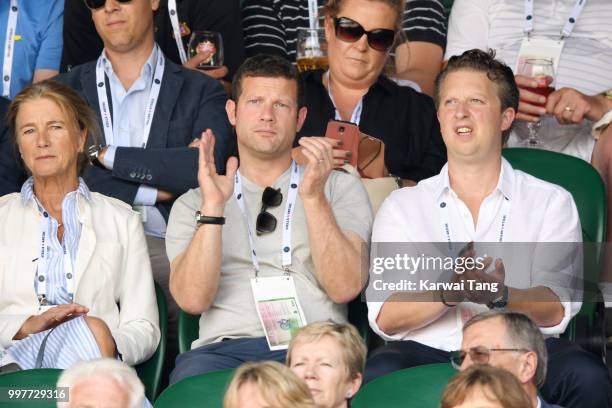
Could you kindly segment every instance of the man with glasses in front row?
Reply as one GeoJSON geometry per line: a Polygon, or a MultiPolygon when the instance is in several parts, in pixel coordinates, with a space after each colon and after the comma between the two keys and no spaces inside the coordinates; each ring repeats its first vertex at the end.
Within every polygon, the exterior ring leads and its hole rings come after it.
{"type": "Polygon", "coordinates": [[[532,402],[531,408],[559,408],[559,406],[549,404],[538,396],[538,387],[542,386],[546,378],[547,368],[547,349],[542,333],[536,324],[524,314],[513,312],[496,310],[478,314],[465,323],[463,330],[463,337],[460,351],[451,352],[451,361],[454,367],[460,370],[464,370],[474,364],[486,364],[505,369],[512,373],[519,381],[532,402]]]}
{"type": "Polygon", "coordinates": [[[192,343],[192,349],[178,357],[171,378],[171,384],[186,377],[210,371],[236,367],[247,361],[271,360],[284,361],[288,344],[293,334],[307,323],[331,319],[337,322],[347,322],[347,303],[359,294],[363,285],[361,272],[362,246],[369,241],[372,213],[365,189],[358,178],[335,170],[332,150],[335,140],[315,137],[299,140],[307,164],[299,166],[292,160],[293,141],[306,116],[296,69],[286,60],[275,56],[259,55],[246,60],[235,75],[232,94],[234,99],[227,102],[226,109],[230,122],[235,125],[240,163],[233,157],[228,160],[226,176],[217,174],[214,153],[215,136],[209,130],[202,139],[198,172],[199,189],[191,190],[178,199],[172,209],[166,237],[166,248],[171,265],[170,290],[179,306],[188,313],[200,315],[199,338],[192,343]]]}

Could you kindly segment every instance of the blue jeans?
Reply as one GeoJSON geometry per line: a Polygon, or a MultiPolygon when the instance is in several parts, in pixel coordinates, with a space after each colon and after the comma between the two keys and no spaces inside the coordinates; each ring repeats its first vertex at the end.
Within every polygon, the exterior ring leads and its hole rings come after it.
{"type": "Polygon", "coordinates": [[[272,360],[284,363],[286,356],[286,351],[271,351],[264,336],[256,338],[249,338],[229,339],[199,347],[190,351],[180,354],[176,359],[176,365],[170,376],[170,384],[173,384],[185,378],[196,375],[202,374],[207,372],[239,367],[243,363],[248,362],[268,360],[272,360]]]}

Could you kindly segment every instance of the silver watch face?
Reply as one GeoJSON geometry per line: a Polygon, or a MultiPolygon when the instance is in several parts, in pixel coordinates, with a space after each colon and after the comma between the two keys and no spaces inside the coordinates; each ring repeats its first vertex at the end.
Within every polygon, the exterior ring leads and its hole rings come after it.
{"type": "Polygon", "coordinates": [[[101,151],[102,147],[101,145],[93,145],[88,148],[88,156],[91,158],[97,158],[100,151],[101,151]]]}

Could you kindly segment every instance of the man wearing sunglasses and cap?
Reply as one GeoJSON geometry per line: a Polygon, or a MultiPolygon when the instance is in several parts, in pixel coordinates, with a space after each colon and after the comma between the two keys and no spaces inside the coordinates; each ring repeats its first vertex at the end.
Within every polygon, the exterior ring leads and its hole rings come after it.
{"type": "Polygon", "coordinates": [[[212,129],[217,137],[215,153],[220,172],[224,171],[224,164],[230,145],[231,129],[223,108],[227,97],[221,85],[213,79],[178,65],[169,60],[154,41],[154,11],[159,7],[159,0],[85,0],[97,30],[104,43],[104,49],[98,60],[75,67],[69,72],[55,78],[76,90],[98,114],[103,135],[88,151],[92,165],[84,176],[92,190],[120,199],[140,213],[147,239],[154,278],[164,289],[169,300],[169,344],[173,347],[176,343],[173,339],[178,319],[178,307],[171,300],[168,287],[169,266],[165,252],[164,240],[169,213],[175,199],[190,188],[197,187],[197,139],[205,129],[212,129]]]}
{"type": "Polygon", "coordinates": [[[178,199],[171,213],[166,242],[168,256],[171,262],[170,289],[179,306],[189,313],[201,315],[198,339],[192,343],[192,350],[179,356],[170,382],[208,371],[236,367],[246,361],[271,360],[284,361],[288,344],[293,334],[307,323],[330,319],[340,322],[347,321],[347,303],[358,295],[363,285],[362,267],[363,247],[369,240],[372,216],[366,191],[357,177],[334,170],[333,141],[323,138],[306,138],[300,141],[307,164],[299,166],[292,159],[292,148],[296,132],[304,121],[306,110],[301,103],[301,92],[295,67],[281,57],[260,55],[246,60],[235,76],[233,86],[234,99],[227,102],[226,109],[230,121],[236,128],[240,166],[235,158],[228,159],[226,176],[217,174],[213,152],[216,137],[208,131],[200,144],[199,189],[191,190],[178,199]]]}

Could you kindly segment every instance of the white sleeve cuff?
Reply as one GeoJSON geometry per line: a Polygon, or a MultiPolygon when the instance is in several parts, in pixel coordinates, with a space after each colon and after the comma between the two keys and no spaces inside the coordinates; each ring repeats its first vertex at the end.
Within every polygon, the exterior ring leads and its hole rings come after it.
{"type": "Polygon", "coordinates": [[[139,187],[133,203],[135,205],[139,205],[154,206],[156,203],[158,190],[153,187],[141,184],[139,187]]]}
{"type": "Polygon", "coordinates": [[[572,318],[577,314],[581,307],[582,303],[580,302],[574,302],[562,301],[561,304],[564,309],[564,315],[560,323],[554,326],[548,327],[540,327],[542,334],[546,336],[557,336],[564,333],[572,318]]]}
{"type": "Polygon", "coordinates": [[[598,121],[593,125],[592,131],[592,135],[595,140],[598,140],[601,135],[606,128],[612,123],[612,110],[610,110],[598,121]]]}
{"type": "Polygon", "coordinates": [[[103,159],[103,164],[108,170],[112,170],[114,165],[114,162],[116,151],[117,146],[109,145],[106,149],[103,159]]]}
{"type": "Polygon", "coordinates": [[[385,333],[378,325],[376,321],[384,303],[385,302],[367,302],[368,312],[368,318],[370,326],[374,332],[384,340],[389,341],[402,340],[405,333],[398,334],[392,335],[385,333]]]}

